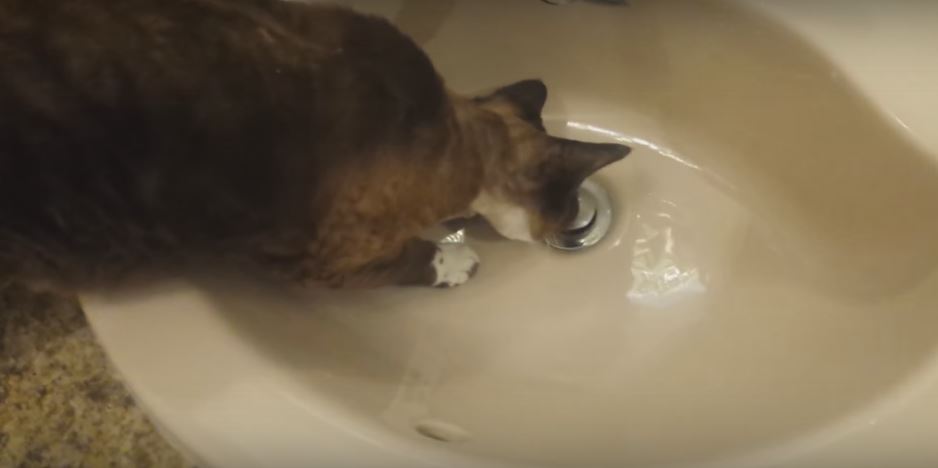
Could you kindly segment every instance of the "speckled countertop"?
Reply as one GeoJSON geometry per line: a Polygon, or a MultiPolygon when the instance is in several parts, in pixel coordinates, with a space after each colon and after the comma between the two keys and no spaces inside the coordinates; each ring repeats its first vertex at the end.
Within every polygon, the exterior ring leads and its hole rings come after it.
{"type": "Polygon", "coordinates": [[[155,431],[112,372],[81,311],[75,302],[47,294],[35,294],[18,287],[0,288],[0,467],[180,467],[188,465],[155,431]]]}

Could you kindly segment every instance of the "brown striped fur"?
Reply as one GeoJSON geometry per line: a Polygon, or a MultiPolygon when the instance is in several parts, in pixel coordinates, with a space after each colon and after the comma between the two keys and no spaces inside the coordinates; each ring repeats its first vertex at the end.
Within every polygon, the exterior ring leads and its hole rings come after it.
{"type": "Polygon", "coordinates": [[[337,285],[434,284],[436,246],[415,236],[439,221],[470,211],[481,194],[531,212],[533,239],[557,229],[571,216],[573,191],[586,175],[628,152],[617,145],[591,145],[550,138],[539,123],[547,89],[538,81],[523,82],[483,98],[469,99],[450,94],[423,51],[388,22],[341,8],[270,0],[0,0],[0,276],[81,287],[105,284],[136,272],[200,264],[252,266],[301,282],[337,285]]]}

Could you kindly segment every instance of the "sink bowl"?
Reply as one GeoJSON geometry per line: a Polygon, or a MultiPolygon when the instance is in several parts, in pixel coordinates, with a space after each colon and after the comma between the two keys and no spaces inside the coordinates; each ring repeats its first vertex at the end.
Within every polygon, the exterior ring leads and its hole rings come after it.
{"type": "MultiPolygon", "coordinates": [[[[471,93],[527,77],[543,77],[552,92],[544,119],[554,135],[630,144],[633,155],[596,176],[613,200],[615,220],[607,237],[595,247],[574,253],[469,235],[484,262],[476,279],[456,290],[395,289],[294,293],[262,285],[181,279],[144,290],[83,297],[91,323],[136,397],[171,440],[203,466],[453,467],[460,466],[650,467],[655,466],[936,466],[938,451],[922,432],[938,430],[935,352],[938,345],[938,162],[928,140],[936,132],[890,112],[895,90],[856,71],[869,56],[850,52],[836,39],[864,21],[880,21],[876,11],[831,25],[801,2],[781,2],[633,1],[626,7],[580,3],[559,7],[535,1],[347,1],[391,18],[423,44],[452,88],[471,93]]],[[[938,8],[904,2],[907,17],[935,16],[938,8]]]]}

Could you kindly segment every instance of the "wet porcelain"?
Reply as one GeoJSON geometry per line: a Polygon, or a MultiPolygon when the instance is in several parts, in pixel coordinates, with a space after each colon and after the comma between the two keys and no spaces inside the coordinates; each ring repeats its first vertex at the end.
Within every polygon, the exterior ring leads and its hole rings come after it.
{"type": "Polygon", "coordinates": [[[475,280],[450,291],[414,289],[296,294],[262,287],[182,280],[146,291],[84,298],[89,318],[111,357],[142,404],[167,435],[204,466],[454,467],[851,466],[938,466],[938,448],[930,441],[938,429],[938,362],[938,215],[938,130],[931,121],[938,97],[923,90],[915,103],[904,86],[922,77],[890,76],[876,64],[938,78],[936,62],[922,63],[930,48],[910,38],[938,38],[926,18],[938,18],[938,6],[917,2],[828,2],[826,8],[794,2],[633,1],[623,8],[581,2],[557,8],[535,0],[371,1],[347,2],[390,17],[423,44],[453,88],[471,93],[523,78],[542,77],[552,92],[544,118],[554,134],[583,139],[625,142],[634,153],[596,176],[613,201],[614,217],[608,236],[592,248],[570,253],[467,233],[484,262],[475,280]],[[884,53],[888,40],[901,54],[884,53]]]}

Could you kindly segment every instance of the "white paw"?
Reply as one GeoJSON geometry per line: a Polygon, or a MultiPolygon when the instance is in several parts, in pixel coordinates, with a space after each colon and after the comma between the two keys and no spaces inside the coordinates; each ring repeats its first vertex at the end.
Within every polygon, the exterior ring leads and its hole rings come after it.
{"type": "Polygon", "coordinates": [[[479,264],[479,257],[471,248],[463,244],[440,244],[432,262],[433,267],[436,273],[436,279],[433,286],[438,287],[452,287],[460,285],[468,281],[475,273],[479,264]]]}

